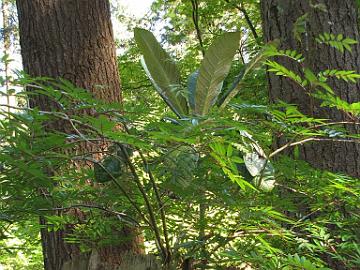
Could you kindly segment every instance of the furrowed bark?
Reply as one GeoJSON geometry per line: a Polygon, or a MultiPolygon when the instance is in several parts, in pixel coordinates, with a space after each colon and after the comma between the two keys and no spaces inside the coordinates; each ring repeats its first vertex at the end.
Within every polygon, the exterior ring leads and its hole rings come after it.
{"type": "MultiPolygon", "coordinates": [[[[279,0],[261,0],[261,7],[265,42],[280,40],[281,49],[287,49],[296,50],[305,57],[304,65],[316,74],[327,69],[353,70],[360,74],[360,43],[352,45],[352,53],[348,51],[341,52],[326,44],[319,44],[315,39],[319,34],[328,33],[336,35],[342,34],[347,37],[360,41],[360,31],[358,21],[358,10],[354,0],[327,0],[305,1],[279,0]],[[293,31],[296,20],[307,13],[305,32],[301,34],[301,41],[296,38],[293,31]]],[[[354,177],[360,177],[360,144],[353,142],[346,142],[339,140],[315,140],[300,145],[300,154],[302,159],[308,162],[314,167],[335,172],[344,173],[354,177]]],[[[359,126],[352,123],[357,120],[334,108],[325,108],[320,106],[320,102],[315,100],[299,86],[286,78],[269,73],[268,78],[269,95],[272,102],[283,101],[290,104],[296,104],[302,113],[318,118],[329,119],[335,122],[342,122],[347,123],[344,127],[352,133],[359,133],[359,126]]],[[[340,98],[350,103],[360,102],[360,83],[350,83],[330,78],[329,85],[340,98]]],[[[324,253],[320,255],[331,269],[339,270],[348,269],[344,263],[324,253]]],[[[275,60],[289,69],[301,75],[301,67],[295,61],[280,57],[275,60]]],[[[275,148],[279,150],[288,143],[283,137],[275,138],[275,148]]],[[[308,208],[300,205],[299,207],[308,208]]]]}
{"type": "MultiPolygon", "coordinates": [[[[77,86],[88,90],[97,98],[109,102],[122,102],[121,94],[120,79],[117,66],[115,46],[111,22],[110,6],[108,0],[17,0],[17,4],[19,20],[20,40],[24,69],[30,76],[35,77],[45,76],[57,79],[62,78],[68,80],[77,86]]],[[[114,237],[132,236],[131,240],[123,244],[104,247],[87,254],[81,254],[78,245],[68,243],[63,239],[72,232],[72,227],[54,232],[48,232],[46,219],[42,217],[39,222],[45,227],[41,230],[45,270],[118,269],[127,254],[138,254],[143,252],[142,245],[142,239],[137,234],[137,230],[126,227],[120,230],[114,231],[114,237]]],[[[53,111],[59,109],[57,104],[51,101],[45,96],[37,96],[30,99],[30,107],[36,107],[43,111],[53,111]]],[[[86,152],[97,150],[106,149],[107,145],[99,144],[85,144],[73,151],[86,152]]],[[[68,132],[68,126],[58,122],[52,123],[51,127],[59,131],[68,132]]],[[[92,114],[90,110],[82,113],[92,114]]]]}
{"type": "MultiPolygon", "coordinates": [[[[261,4],[265,43],[277,39],[281,41],[282,49],[294,49],[303,54],[305,58],[305,65],[316,73],[327,69],[354,70],[360,74],[360,43],[352,45],[352,53],[347,51],[343,53],[328,45],[316,43],[315,39],[319,34],[330,33],[335,35],[342,34],[347,37],[360,41],[360,31],[358,21],[358,11],[354,0],[333,0],[301,1],[279,0],[263,0],[261,4]],[[301,42],[294,37],[293,31],[296,20],[307,13],[306,32],[302,36],[301,42]]],[[[360,177],[360,145],[355,143],[335,142],[318,142],[306,144],[301,149],[301,157],[317,168],[344,173],[356,177],[360,177]]],[[[297,104],[302,112],[309,116],[330,119],[334,121],[345,121],[350,122],[355,121],[336,109],[321,108],[319,102],[314,101],[304,90],[288,79],[269,73],[268,78],[270,100],[274,102],[281,100],[291,104],[297,104]]],[[[330,78],[330,85],[338,96],[350,103],[360,102],[360,82],[354,84],[330,78]]],[[[299,65],[293,61],[279,57],[278,62],[290,69],[300,73],[299,65]]],[[[346,125],[349,131],[355,133],[359,133],[359,128],[354,125],[346,125]]],[[[277,142],[279,147],[287,143],[280,138],[277,142]]]]}

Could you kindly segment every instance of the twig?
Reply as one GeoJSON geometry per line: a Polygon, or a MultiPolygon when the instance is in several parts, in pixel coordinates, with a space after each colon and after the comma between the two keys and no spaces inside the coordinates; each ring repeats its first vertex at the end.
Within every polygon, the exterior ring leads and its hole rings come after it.
{"type": "Polygon", "coordinates": [[[259,40],[259,36],[258,35],[255,27],[251,20],[249,15],[246,10],[241,4],[239,5],[234,4],[229,1],[230,0],[224,0],[229,4],[230,4],[237,9],[243,14],[246,21],[250,29],[255,40],[258,45],[260,44],[259,40]]]}
{"type": "Polygon", "coordinates": [[[342,139],[321,138],[319,138],[311,137],[295,142],[290,142],[284,145],[273,152],[268,156],[269,159],[283,151],[288,148],[291,147],[298,145],[301,145],[308,142],[317,141],[319,142],[324,141],[338,142],[353,143],[360,143],[360,140],[342,139]]]}
{"type": "Polygon", "coordinates": [[[147,195],[134,166],[131,161],[129,156],[126,150],[122,145],[119,145],[120,149],[122,153],[125,158],[126,162],[128,165],[136,183],[140,192],[141,192],[143,198],[145,202],[145,204],[149,213],[150,219],[151,224],[155,234],[155,236],[157,240],[158,246],[163,256],[165,262],[167,257],[167,253],[166,251],[162,245],[159,229],[157,225],[153,209],[147,196],[147,195]]]}
{"type": "Polygon", "coordinates": [[[124,217],[130,220],[131,220],[131,225],[137,224],[136,225],[136,226],[140,226],[140,224],[134,219],[123,213],[111,210],[108,209],[100,206],[92,205],[80,204],[76,204],[71,206],[65,207],[59,207],[47,209],[38,209],[38,211],[58,211],[67,210],[75,208],[86,208],[102,210],[102,211],[115,215],[119,217],[124,217]]]}
{"type": "MultiPolygon", "coordinates": [[[[128,200],[130,203],[137,211],[145,222],[151,227],[152,227],[152,223],[149,222],[149,221],[144,215],[141,210],[137,205],[130,197],[127,193],[119,183],[115,177],[99,162],[93,159],[84,157],[86,158],[82,158],[82,160],[90,161],[91,162],[100,166],[102,170],[103,170],[110,176],[112,180],[115,184],[120,190],[128,200]]],[[[73,160],[79,160],[79,158],[77,158],[73,160]]]]}
{"type": "Polygon", "coordinates": [[[314,128],[317,128],[325,126],[338,125],[360,125],[360,123],[359,122],[345,121],[341,121],[337,122],[332,122],[316,125],[315,124],[314,128]]]}
{"type": "Polygon", "coordinates": [[[152,186],[154,190],[156,199],[159,206],[159,210],[160,212],[163,230],[167,252],[167,254],[166,261],[169,262],[171,257],[170,250],[170,246],[168,234],[167,229],[166,215],[164,209],[164,205],[161,199],[159,191],[157,187],[156,182],[152,173],[145,158],[143,154],[138,150],[140,156],[142,160],[144,166],[148,175],[152,186]]]}
{"type": "Polygon", "coordinates": [[[192,8],[192,17],[194,25],[197,35],[198,41],[199,39],[200,49],[201,51],[203,56],[205,56],[205,49],[203,43],[201,31],[199,25],[199,17],[198,8],[198,4],[197,0],[191,0],[192,8]]]}
{"type": "MultiPolygon", "coordinates": [[[[150,182],[154,191],[157,202],[159,206],[159,210],[160,212],[163,230],[166,248],[167,250],[167,261],[169,261],[171,256],[170,251],[170,245],[167,228],[166,216],[164,208],[164,205],[161,199],[160,193],[157,187],[156,182],[148,163],[145,157],[142,153],[139,148],[136,148],[140,156],[144,166],[149,177],[150,182]]],[[[127,124],[123,124],[124,128],[127,133],[130,134],[130,131],[126,125],[127,124]]]]}

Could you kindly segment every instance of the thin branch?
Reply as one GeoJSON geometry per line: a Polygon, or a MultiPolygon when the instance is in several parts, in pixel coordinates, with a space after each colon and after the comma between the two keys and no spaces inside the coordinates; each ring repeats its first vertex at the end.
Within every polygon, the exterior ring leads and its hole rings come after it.
{"type": "Polygon", "coordinates": [[[255,40],[257,44],[260,44],[259,39],[259,35],[258,35],[255,27],[251,20],[251,19],[248,13],[244,7],[243,8],[242,4],[238,5],[232,3],[228,0],[226,0],[224,1],[231,5],[237,9],[243,14],[246,21],[250,29],[255,40]]]}
{"type": "Polygon", "coordinates": [[[127,221],[125,222],[128,222],[132,225],[135,225],[139,227],[141,225],[136,220],[123,213],[108,209],[100,206],[94,205],[79,204],[75,204],[67,207],[61,207],[46,209],[38,209],[38,211],[59,211],[67,210],[75,208],[83,208],[96,209],[115,215],[121,220],[123,220],[125,221],[124,218],[131,220],[131,222],[127,221]]]}
{"type": "Polygon", "coordinates": [[[254,230],[243,230],[234,232],[230,235],[226,237],[225,236],[224,242],[220,243],[213,248],[211,252],[211,254],[213,254],[214,255],[216,251],[217,251],[221,248],[226,246],[226,245],[232,241],[245,236],[255,235],[262,234],[266,233],[267,235],[272,236],[277,235],[273,233],[272,234],[269,230],[263,229],[258,229],[254,230]]]}
{"type": "Polygon", "coordinates": [[[148,88],[154,86],[151,84],[144,84],[134,87],[129,87],[123,86],[123,89],[130,90],[137,90],[143,88],[148,88]]]}
{"type": "Polygon", "coordinates": [[[360,123],[359,122],[345,121],[341,121],[337,122],[332,122],[316,125],[315,124],[314,128],[317,128],[325,126],[338,125],[360,125],[360,123]]]}
{"type": "Polygon", "coordinates": [[[200,49],[202,53],[203,56],[205,56],[205,49],[203,43],[201,31],[199,25],[199,19],[198,4],[197,0],[191,0],[192,8],[192,17],[198,40],[200,45],[200,49]]]}
{"type": "Polygon", "coordinates": [[[283,151],[288,148],[291,147],[304,144],[308,142],[319,141],[317,142],[326,141],[336,142],[355,143],[360,143],[360,140],[343,139],[321,138],[310,137],[296,142],[290,142],[284,145],[273,152],[269,155],[269,159],[283,151]]]}
{"type": "MultiPolygon", "coordinates": [[[[304,221],[314,215],[324,209],[322,208],[324,207],[319,207],[321,208],[318,208],[312,211],[308,214],[304,216],[297,221],[296,222],[290,229],[291,230],[293,230],[296,226],[298,224],[304,221]]],[[[334,205],[336,203],[333,201],[328,204],[328,206],[334,205]]]]}
{"type": "Polygon", "coordinates": [[[151,223],[157,240],[158,246],[163,256],[164,260],[165,262],[167,257],[167,252],[162,245],[161,237],[160,234],[159,229],[157,225],[153,209],[147,196],[147,195],[134,166],[131,161],[129,156],[126,150],[120,143],[119,145],[120,149],[128,165],[136,183],[140,192],[141,192],[143,198],[145,202],[145,204],[149,213],[151,223]]]}
{"type": "MultiPolygon", "coordinates": [[[[156,182],[148,163],[145,157],[142,153],[139,148],[136,148],[140,156],[147,173],[149,177],[150,182],[154,191],[159,208],[160,213],[162,222],[163,230],[165,241],[167,252],[167,259],[169,260],[171,255],[170,252],[170,243],[168,235],[167,227],[166,216],[164,208],[164,205],[161,199],[160,193],[157,187],[156,182]]],[[[124,128],[127,133],[130,134],[130,131],[126,125],[124,123],[124,128]]]]}
{"type": "Polygon", "coordinates": [[[167,252],[167,254],[166,261],[169,262],[171,254],[170,253],[170,244],[167,229],[166,215],[164,209],[164,205],[161,199],[159,191],[157,187],[156,182],[153,175],[143,154],[137,149],[142,160],[144,166],[149,177],[152,186],[154,190],[157,202],[159,206],[159,210],[160,212],[163,230],[165,241],[167,252]]]}
{"type": "Polygon", "coordinates": [[[137,205],[130,197],[124,189],[113,175],[108,171],[106,167],[105,167],[99,162],[93,159],[84,157],[86,158],[76,158],[72,160],[82,160],[89,161],[100,166],[102,170],[103,170],[110,176],[112,180],[115,184],[120,190],[130,203],[136,210],[145,222],[151,227],[153,227],[151,223],[149,221],[144,215],[141,210],[137,205]]]}

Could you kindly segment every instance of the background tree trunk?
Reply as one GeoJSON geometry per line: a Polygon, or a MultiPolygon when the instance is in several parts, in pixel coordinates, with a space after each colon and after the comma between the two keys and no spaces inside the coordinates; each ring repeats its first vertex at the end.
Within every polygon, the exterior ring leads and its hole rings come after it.
{"type": "MultiPolygon", "coordinates": [[[[350,0],[318,0],[314,1],[264,0],[261,3],[264,36],[266,42],[280,38],[282,49],[294,49],[303,54],[305,58],[305,65],[316,73],[324,69],[356,70],[359,74],[360,60],[360,44],[354,44],[352,53],[346,51],[342,53],[328,45],[316,43],[315,39],[318,35],[327,32],[335,35],[342,34],[347,37],[360,41],[360,37],[356,1],[350,0]],[[294,24],[300,16],[307,14],[306,31],[301,37],[301,42],[296,39],[293,32],[294,24]]],[[[359,144],[349,143],[318,142],[314,144],[308,144],[301,148],[301,157],[315,167],[336,172],[342,172],[355,177],[360,177],[360,148],[359,144]]],[[[313,101],[303,90],[288,79],[270,73],[268,78],[270,97],[271,101],[283,100],[288,103],[297,104],[302,112],[310,116],[332,119],[334,121],[349,121],[348,117],[336,109],[320,108],[319,103],[313,101]]],[[[360,101],[360,83],[352,84],[337,80],[330,80],[330,85],[338,96],[351,103],[360,101]]],[[[288,59],[280,58],[279,63],[299,73],[299,66],[295,62],[288,59]]],[[[346,127],[352,132],[358,132],[354,126],[346,127]]],[[[284,144],[283,140],[279,139],[277,144],[284,144]]]]}
{"type": "MultiPolygon", "coordinates": [[[[43,76],[67,79],[77,86],[91,91],[95,97],[110,102],[121,102],[121,92],[111,20],[109,1],[105,0],[17,0],[17,4],[19,20],[20,40],[24,69],[31,77],[43,76]]],[[[63,240],[72,229],[54,232],[48,232],[46,228],[41,231],[42,237],[45,270],[115,269],[120,262],[123,251],[138,253],[142,252],[140,238],[134,236],[133,241],[120,246],[111,246],[103,248],[90,254],[81,254],[77,245],[67,243],[63,240]]],[[[38,96],[30,100],[30,107],[37,107],[42,110],[57,110],[56,105],[48,100],[46,96],[38,96]]],[[[53,128],[66,132],[66,127],[55,122],[53,128]]],[[[127,236],[133,233],[132,229],[128,228],[119,233],[127,236]]],[[[84,145],[82,151],[88,151],[90,146],[84,145]]],[[[46,220],[41,217],[41,223],[46,225],[46,220]]],[[[106,147],[101,144],[94,147],[106,147]]]]}
{"type": "MultiPolygon", "coordinates": [[[[309,68],[316,73],[325,69],[356,70],[359,74],[360,60],[360,44],[354,44],[352,53],[346,51],[342,53],[328,45],[316,43],[315,39],[318,35],[326,32],[336,35],[340,34],[356,40],[360,40],[357,9],[354,0],[330,0],[302,1],[280,0],[261,0],[264,36],[266,42],[279,38],[282,49],[294,49],[303,54],[305,58],[305,66],[309,68]],[[295,38],[293,30],[297,19],[307,13],[307,19],[305,27],[306,32],[301,35],[301,42],[295,38]]],[[[356,177],[360,177],[360,148],[358,144],[352,143],[328,142],[317,143],[304,145],[300,150],[302,158],[315,167],[336,172],[341,172],[356,177]]],[[[336,109],[323,108],[299,87],[288,79],[269,73],[268,80],[270,100],[274,102],[281,100],[291,104],[297,104],[301,112],[309,116],[330,119],[334,121],[352,121],[345,114],[336,109]]],[[[360,101],[360,83],[352,84],[337,80],[329,80],[329,84],[338,96],[351,103],[360,101]]],[[[343,264],[327,255],[320,255],[328,264],[331,269],[347,269],[343,264]]],[[[278,62],[288,68],[300,74],[300,67],[296,62],[283,58],[278,58],[278,62]]],[[[286,143],[283,138],[277,138],[278,147],[286,143]]],[[[353,126],[346,126],[348,130],[355,133],[359,131],[353,126]]]]}
{"type": "MultiPolygon", "coordinates": [[[[9,56],[10,54],[10,48],[11,44],[10,31],[9,14],[10,4],[8,0],[2,0],[2,7],[3,27],[2,31],[3,39],[3,52],[4,56],[9,56]]],[[[5,92],[7,95],[6,97],[7,101],[7,105],[11,105],[10,102],[10,97],[9,88],[10,90],[9,79],[10,73],[9,66],[9,62],[6,60],[4,63],[5,86],[5,92]]],[[[8,111],[10,111],[10,108],[8,108],[8,111]]]]}

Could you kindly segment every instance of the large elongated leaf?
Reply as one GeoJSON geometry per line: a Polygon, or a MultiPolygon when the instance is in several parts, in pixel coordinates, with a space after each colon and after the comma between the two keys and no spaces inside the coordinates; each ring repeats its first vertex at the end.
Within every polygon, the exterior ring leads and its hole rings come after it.
{"type": "Polygon", "coordinates": [[[144,60],[143,66],[145,67],[147,74],[158,92],[165,101],[176,114],[180,117],[188,114],[188,108],[186,99],[180,92],[181,88],[180,83],[180,73],[175,64],[168,54],[161,46],[152,33],[144,29],[136,28],[134,34],[136,42],[143,56],[144,60]]]}
{"type": "Polygon", "coordinates": [[[278,55],[277,48],[279,41],[275,40],[270,42],[248,63],[246,65],[244,69],[240,71],[239,75],[236,78],[234,82],[226,92],[222,98],[219,103],[221,109],[224,109],[231,100],[231,99],[235,97],[241,89],[243,85],[243,79],[252,71],[262,65],[262,63],[270,57],[278,55]]]}
{"type": "Polygon", "coordinates": [[[224,79],[225,79],[230,69],[232,61],[237,49],[239,48],[240,36],[240,32],[234,32],[230,33],[226,33],[219,37],[210,47],[206,53],[199,70],[199,74],[197,80],[195,95],[195,114],[202,116],[206,115],[214,104],[220,93],[224,79]]]}

